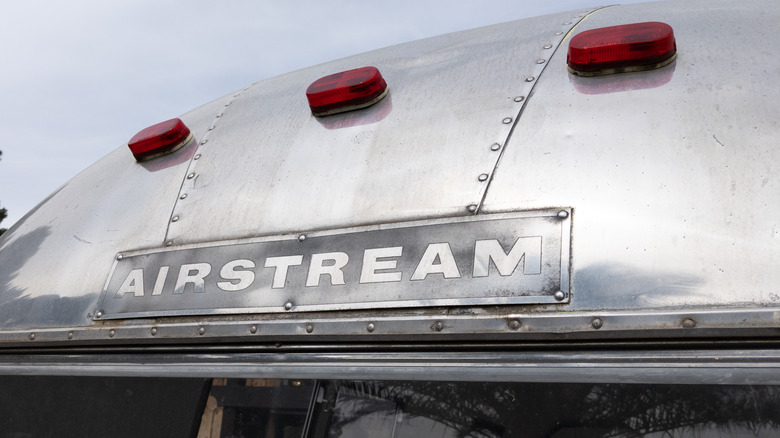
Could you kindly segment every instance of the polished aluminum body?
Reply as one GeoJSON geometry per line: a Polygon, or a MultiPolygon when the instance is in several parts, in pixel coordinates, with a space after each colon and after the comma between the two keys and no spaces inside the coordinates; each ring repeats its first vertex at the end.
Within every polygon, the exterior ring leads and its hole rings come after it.
{"type": "MultiPolygon", "coordinates": [[[[348,341],[552,340],[771,337],[777,328],[780,294],[777,149],[780,90],[773,85],[780,71],[779,9],[772,1],[726,2],[692,1],[607,7],[507,23],[396,46],[332,62],[257,83],[181,116],[195,138],[175,154],[138,164],[124,145],[61,187],[0,239],[0,347],[7,346],[245,342],[305,339],[335,345],[348,341]],[[449,292],[440,280],[433,288],[403,289],[381,301],[363,296],[360,288],[330,290],[322,306],[304,285],[266,302],[216,298],[182,306],[170,301],[138,307],[106,304],[109,299],[153,298],[161,262],[139,262],[141,256],[199,253],[202,261],[182,257],[171,273],[171,283],[182,265],[214,260],[214,275],[229,262],[245,258],[227,252],[264,242],[331,244],[326,235],[362,250],[401,247],[369,233],[413,225],[419,241],[427,245],[458,238],[456,230],[430,237],[422,230],[477,217],[485,224],[505,215],[530,216],[565,211],[559,246],[557,284],[534,300],[474,300],[468,285],[449,292]],[[657,71],[590,78],[573,77],[566,69],[566,42],[582,30],[650,20],[667,22],[674,28],[679,52],[675,62],[657,71]],[[303,92],[318,77],[366,65],[377,66],[389,84],[389,96],[373,107],[324,118],[312,117],[303,92]],[[145,294],[136,297],[128,272],[148,266],[154,269],[145,294]]],[[[371,273],[387,279],[395,266],[378,264],[371,273]]],[[[396,257],[391,250],[373,259],[386,263],[396,257]]],[[[412,241],[410,233],[389,240],[412,241]]],[[[411,282],[412,266],[400,278],[411,282]]],[[[333,253],[316,247],[307,254],[333,253]]]]}

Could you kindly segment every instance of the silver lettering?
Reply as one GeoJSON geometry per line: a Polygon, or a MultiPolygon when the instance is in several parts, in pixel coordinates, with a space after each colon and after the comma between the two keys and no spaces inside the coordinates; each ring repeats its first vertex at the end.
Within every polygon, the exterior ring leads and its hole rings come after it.
{"type": "Polygon", "coordinates": [[[272,288],[283,288],[285,287],[288,270],[290,266],[296,266],[301,265],[303,259],[303,255],[293,255],[295,256],[273,257],[268,257],[265,262],[264,268],[274,267],[275,269],[272,288]]]}
{"type": "Polygon", "coordinates": [[[342,252],[336,252],[332,253],[314,254],[312,256],[306,283],[306,287],[319,286],[320,277],[325,274],[330,276],[331,280],[331,285],[344,285],[345,283],[342,268],[347,265],[349,258],[347,254],[342,252]],[[333,264],[323,265],[326,260],[333,261],[333,264]]]}
{"type": "Polygon", "coordinates": [[[519,263],[523,262],[523,275],[541,274],[541,257],[542,237],[538,236],[518,238],[509,253],[505,252],[500,242],[496,239],[476,241],[474,256],[473,277],[488,277],[491,259],[501,276],[508,276],[512,275],[519,263]]]}
{"type": "Polygon", "coordinates": [[[156,279],[152,295],[161,295],[164,285],[169,270],[169,266],[161,266],[158,272],[158,275],[156,279]]]}
{"type": "Polygon", "coordinates": [[[217,282],[217,286],[224,291],[239,291],[248,288],[253,282],[255,278],[255,273],[250,270],[245,270],[250,268],[255,268],[255,264],[253,261],[244,259],[239,259],[228,262],[221,268],[220,273],[221,278],[229,281],[217,282]],[[243,268],[244,270],[236,270],[237,267],[243,268]],[[233,280],[238,280],[238,282],[234,284],[233,280]]]}
{"type": "Polygon", "coordinates": [[[196,263],[192,264],[186,264],[181,266],[177,281],[173,293],[175,294],[179,294],[183,293],[187,284],[192,282],[193,286],[193,291],[196,293],[201,293],[205,292],[205,283],[204,279],[211,271],[211,265],[207,263],[196,263]]]}
{"type": "Polygon", "coordinates": [[[144,296],[143,273],[143,269],[135,269],[130,271],[127,277],[115,295],[115,298],[122,298],[127,293],[133,293],[133,296],[138,297],[144,296]]]}
{"type": "Polygon", "coordinates": [[[402,254],[403,247],[391,247],[387,248],[365,249],[364,254],[360,283],[398,282],[402,280],[402,273],[397,271],[393,272],[375,272],[379,270],[397,269],[397,260],[378,260],[379,258],[400,257],[402,254]]]}
{"type": "Polygon", "coordinates": [[[460,278],[461,276],[452,253],[449,243],[434,243],[427,246],[426,250],[412,276],[410,280],[424,280],[430,274],[443,274],[444,278],[460,278]],[[439,263],[434,262],[438,259],[439,263]]]}

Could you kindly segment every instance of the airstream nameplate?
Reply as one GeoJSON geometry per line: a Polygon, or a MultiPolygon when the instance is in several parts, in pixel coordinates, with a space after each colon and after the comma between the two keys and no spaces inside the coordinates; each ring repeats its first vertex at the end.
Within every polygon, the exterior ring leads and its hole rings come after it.
{"type": "Polygon", "coordinates": [[[421,221],[276,237],[123,253],[118,256],[106,283],[95,319],[109,319],[159,316],[289,312],[444,306],[568,303],[569,274],[570,209],[552,210],[421,221]]]}

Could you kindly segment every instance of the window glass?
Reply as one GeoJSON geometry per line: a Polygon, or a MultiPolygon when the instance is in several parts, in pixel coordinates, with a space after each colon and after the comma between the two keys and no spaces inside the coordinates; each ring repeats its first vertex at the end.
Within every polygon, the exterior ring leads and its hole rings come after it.
{"type": "Polygon", "coordinates": [[[193,437],[199,425],[211,379],[99,377],[61,376],[0,376],[0,436],[13,438],[66,437],[193,437]]]}
{"type": "Polygon", "coordinates": [[[410,437],[436,438],[477,437],[545,437],[560,438],[583,437],[780,437],[780,387],[763,385],[658,385],[648,384],[386,381],[258,379],[130,378],[56,376],[0,376],[0,436],[17,438],[75,436],[239,438],[247,437],[276,438],[303,437],[307,438],[410,437]]]}

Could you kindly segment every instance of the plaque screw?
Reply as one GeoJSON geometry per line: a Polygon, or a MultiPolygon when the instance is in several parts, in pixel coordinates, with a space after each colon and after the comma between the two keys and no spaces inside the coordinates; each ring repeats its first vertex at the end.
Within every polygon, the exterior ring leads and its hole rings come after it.
{"type": "Polygon", "coordinates": [[[306,239],[307,238],[305,234],[302,234],[298,236],[298,241],[300,242],[304,242],[306,239]]]}
{"type": "Polygon", "coordinates": [[[166,243],[165,241],[165,246],[168,247],[169,247],[173,245],[173,241],[167,241],[166,243]]]}
{"type": "Polygon", "coordinates": [[[567,211],[563,210],[562,210],[557,213],[557,217],[561,219],[565,219],[568,218],[569,214],[567,211]]]}
{"type": "Polygon", "coordinates": [[[313,325],[309,324],[308,323],[306,327],[306,331],[307,333],[311,333],[315,330],[314,329],[313,325]]]}
{"type": "Polygon", "coordinates": [[[31,341],[35,340],[36,336],[36,334],[35,333],[31,333],[29,334],[29,338],[31,341]]]}
{"type": "Polygon", "coordinates": [[[438,321],[434,323],[431,328],[433,330],[438,332],[443,330],[444,326],[443,322],[439,321],[438,321]]]}
{"type": "Polygon", "coordinates": [[[195,174],[196,173],[191,173],[187,175],[187,179],[191,179],[194,178],[195,174]]]}
{"type": "Polygon", "coordinates": [[[591,322],[591,326],[595,329],[600,329],[603,325],[603,321],[599,318],[593,318],[591,322]]]}
{"type": "Polygon", "coordinates": [[[488,174],[484,173],[482,174],[480,174],[478,178],[479,181],[482,182],[486,181],[488,178],[488,174]]]}
{"type": "Polygon", "coordinates": [[[72,331],[68,333],[67,338],[69,339],[73,339],[74,335],[74,334],[72,331]]]}
{"type": "Polygon", "coordinates": [[[109,330],[108,335],[108,336],[112,338],[114,337],[116,332],[114,331],[116,330],[113,329],[109,330]]]}
{"type": "Polygon", "coordinates": [[[252,325],[249,330],[251,334],[256,334],[258,329],[256,325],[252,325]]]}
{"type": "Polygon", "coordinates": [[[158,329],[155,327],[154,327],[150,330],[150,334],[153,336],[154,336],[158,333],[158,329]]]}
{"type": "Polygon", "coordinates": [[[685,328],[694,328],[696,327],[696,323],[693,319],[689,318],[687,318],[682,321],[682,326],[685,328]]]}
{"type": "Polygon", "coordinates": [[[523,96],[518,96],[514,98],[514,101],[520,103],[518,102],[523,102],[525,99],[525,97],[523,96]]]}
{"type": "Polygon", "coordinates": [[[199,327],[198,331],[198,335],[204,335],[206,331],[206,330],[203,326],[199,327]]]}
{"type": "Polygon", "coordinates": [[[511,117],[507,117],[502,120],[503,125],[504,124],[508,124],[512,123],[512,119],[513,120],[511,117]]]}
{"type": "Polygon", "coordinates": [[[557,301],[561,301],[564,300],[566,296],[564,292],[563,291],[559,291],[555,293],[554,297],[557,301]]]}
{"type": "Polygon", "coordinates": [[[201,154],[197,154],[194,156],[194,160],[197,160],[201,158],[201,154]]]}
{"type": "Polygon", "coordinates": [[[286,302],[284,306],[285,310],[289,310],[288,311],[292,309],[293,305],[291,302],[286,302]]]}
{"type": "Polygon", "coordinates": [[[468,212],[473,213],[475,213],[477,210],[477,205],[475,204],[471,204],[467,206],[467,208],[468,212]]]}
{"type": "Polygon", "coordinates": [[[514,320],[509,321],[508,325],[510,329],[514,331],[518,330],[521,326],[521,322],[518,320],[514,319],[514,320]]]}
{"type": "Polygon", "coordinates": [[[535,62],[538,64],[543,64],[547,61],[544,59],[539,59],[535,62]]]}
{"type": "Polygon", "coordinates": [[[175,216],[172,218],[172,222],[177,222],[179,220],[179,216],[175,216]]]}
{"type": "Polygon", "coordinates": [[[122,260],[123,258],[123,254],[118,254],[116,257],[117,260],[122,260]]]}
{"type": "Polygon", "coordinates": [[[367,331],[370,332],[374,332],[375,328],[375,325],[373,323],[369,323],[367,327],[367,331]]]}
{"type": "Polygon", "coordinates": [[[552,45],[551,44],[547,44],[543,46],[544,49],[548,49],[552,48],[552,45]]]}
{"type": "Polygon", "coordinates": [[[103,316],[103,312],[104,311],[100,310],[95,314],[96,318],[101,318],[103,316]]]}
{"type": "Polygon", "coordinates": [[[528,82],[533,82],[535,79],[535,77],[531,76],[527,77],[526,77],[525,81],[528,82]]]}
{"type": "MultiPolygon", "coordinates": [[[[498,151],[501,147],[501,145],[497,143],[495,143],[491,145],[491,151],[498,151]]],[[[514,99],[517,101],[518,98],[514,99]]]]}
{"type": "Polygon", "coordinates": [[[187,194],[185,193],[181,195],[180,198],[181,199],[183,200],[184,199],[187,197],[187,194]]]}

